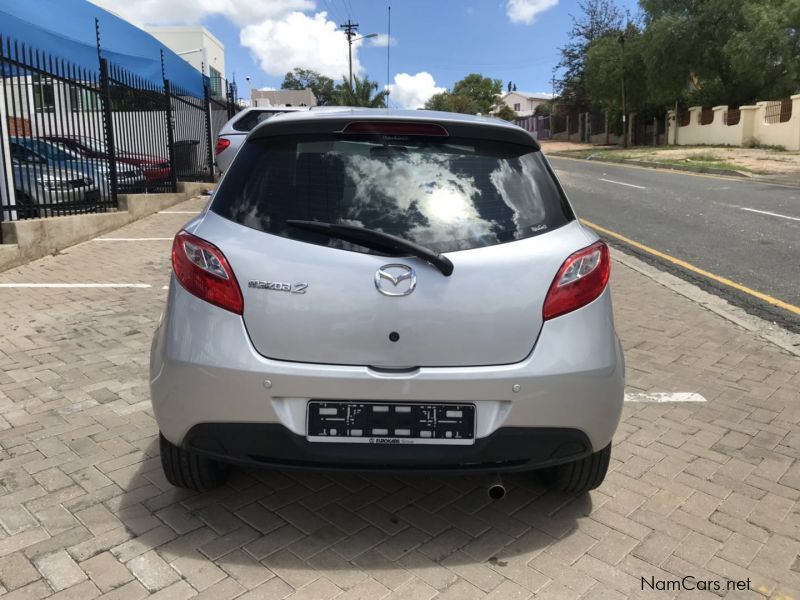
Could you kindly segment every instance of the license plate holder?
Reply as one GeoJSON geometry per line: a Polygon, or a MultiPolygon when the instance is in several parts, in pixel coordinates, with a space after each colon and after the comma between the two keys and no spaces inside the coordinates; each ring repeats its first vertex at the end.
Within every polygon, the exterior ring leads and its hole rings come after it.
{"type": "Polygon", "coordinates": [[[475,438],[475,405],[466,403],[389,403],[376,401],[364,402],[312,400],[307,405],[306,439],[311,442],[332,443],[361,443],[386,445],[403,444],[438,445],[473,445],[475,438]]]}

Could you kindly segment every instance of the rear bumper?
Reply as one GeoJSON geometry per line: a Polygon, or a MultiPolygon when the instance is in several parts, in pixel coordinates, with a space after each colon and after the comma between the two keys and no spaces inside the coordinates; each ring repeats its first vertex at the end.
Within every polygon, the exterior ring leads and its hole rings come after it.
{"type": "MultiPolygon", "coordinates": [[[[252,346],[241,317],[215,307],[192,296],[173,280],[165,314],[155,333],[151,354],[151,399],[161,433],[173,444],[187,445],[199,426],[218,428],[250,426],[271,432],[284,430],[285,446],[299,453],[295,459],[317,464],[313,456],[305,459],[296,438],[305,443],[305,410],[309,399],[352,400],[391,402],[468,402],[476,404],[476,448],[481,448],[501,430],[576,430],[588,443],[586,453],[604,448],[610,442],[620,420],[624,391],[624,364],[621,348],[613,327],[610,293],[608,289],[592,304],[545,323],[531,355],[519,363],[493,366],[420,368],[409,372],[388,373],[361,366],[311,364],[272,360],[259,355],[252,346]]],[[[270,447],[258,451],[258,435],[249,436],[256,450],[241,449],[235,437],[226,432],[216,453],[277,459],[270,447]],[[227,448],[233,442],[236,451],[227,448]]],[[[446,457],[451,452],[468,455],[470,446],[441,453],[443,446],[417,446],[413,451],[446,457]]],[[[350,452],[372,457],[376,446],[341,444],[350,452]]],[[[535,451],[525,460],[505,446],[516,461],[542,461],[535,451]]],[[[441,463],[446,469],[453,462],[448,458],[441,463]]],[[[336,444],[324,444],[326,453],[336,444]]]]}
{"type": "Polygon", "coordinates": [[[421,471],[439,472],[510,471],[530,470],[579,459],[591,453],[591,446],[585,434],[577,429],[503,427],[471,446],[371,445],[367,450],[363,444],[312,443],[279,424],[269,423],[203,423],[193,427],[184,438],[183,446],[195,452],[223,461],[247,465],[338,470],[421,471]]]}

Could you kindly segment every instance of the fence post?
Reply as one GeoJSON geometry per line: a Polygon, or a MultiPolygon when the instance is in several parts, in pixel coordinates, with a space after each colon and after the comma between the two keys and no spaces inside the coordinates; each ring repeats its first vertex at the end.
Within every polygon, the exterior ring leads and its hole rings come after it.
{"type": "Polygon", "coordinates": [[[118,186],[117,163],[114,133],[108,69],[108,63],[106,59],[100,58],[100,95],[102,106],[102,111],[106,146],[108,159],[110,186],[112,201],[117,203],[118,199],[118,186]]]}
{"type": "Polygon", "coordinates": [[[211,130],[212,123],[210,109],[210,92],[208,83],[204,83],[204,111],[206,135],[206,149],[209,173],[208,176],[208,181],[212,183],[214,182],[214,159],[213,136],[211,130]]]}
{"type": "Polygon", "coordinates": [[[172,191],[177,192],[177,175],[175,155],[172,104],[171,89],[169,80],[164,79],[164,90],[166,106],[165,109],[167,125],[168,153],[170,166],[171,182],[172,191]]]}
{"type": "Polygon", "coordinates": [[[231,82],[227,84],[226,96],[227,112],[228,119],[232,119],[235,114],[235,106],[236,98],[235,100],[236,93],[235,88],[235,84],[231,82]]]}

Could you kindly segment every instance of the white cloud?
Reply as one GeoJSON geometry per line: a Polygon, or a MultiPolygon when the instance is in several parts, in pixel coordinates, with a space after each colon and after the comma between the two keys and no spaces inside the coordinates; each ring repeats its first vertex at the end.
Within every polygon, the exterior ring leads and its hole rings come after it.
{"type": "Polygon", "coordinates": [[[557,5],[559,0],[507,0],[506,13],[509,19],[515,23],[523,23],[528,25],[533,24],[537,15],[557,5]]]}
{"type": "MultiPolygon", "coordinates": [[[[318,13],[312,17],[300,12],[293,12],[278,20],[267,20],[244,27],[240,33],[240,43],[252,51],[262,70],[271,75],[280,76],[296,67],[312,69],[337,80],[348,73],[348,47],[345,35],[336,29],[336,22],[328,20],[325,12],[318,13]]],[[[361,42],[355,42],[353,46],[353,73],[360,73],[362,69],[357,50],[361,42]]]]}
{"type": "Polygon", "coordinates": [[[403,108],[415,109],[422,107],[429,98],[435,94],[445,91],[445,88],[436,86],[433,76],[427,72],[420,72],[414,75],[406,73],[400,73],[394,76],[394,83],[389,85],[391,102],[399,104],[403,108]]]}
{"type": "Polygon", "coordinates": [[[314,0],[168,0],[91,0],[94,4],[111,11],[138,25],[191,24],[198,24],[206,17],[214,15],[226,16],[238,25],[243,26],[268,19],[280,19],[292,12],[311,10],[315,8],[314,0]]]}
{"type": "Polygon", "coordinates": [[[375,47],[379,47],[396,46],[397,42],[396,38],[391,37],[387,34],[380,33],[374,38],[370,38],[370,45],[375,47]]]}

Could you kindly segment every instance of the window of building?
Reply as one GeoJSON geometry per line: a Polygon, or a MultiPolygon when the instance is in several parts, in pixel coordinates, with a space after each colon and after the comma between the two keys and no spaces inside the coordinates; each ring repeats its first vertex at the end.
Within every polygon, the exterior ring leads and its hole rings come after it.
{"type": "Polygon", "coordinates": [[[516,111],[520,111],[520,107],[521,107],[520,103],[515,103],[513,109],[516,111]]]}
{"type": "Polygon", "coordinates": [[[75,86],[69,86],[69,101],[72,112],[81,112],[98,111],[100,108],[99,94],[91,90],[75,86]]]}
{"type": "Polygon", "coordinates": [[[209,66],[210,91],[213,97],[221,97],[224,95],[223,88],[223,81],[221,73],[213,67],[209,66]]]}
{"type": "Polygon", "coordinates": [[[38,75],[32,75],[34,109],[38,112],[54,112],[55,108],[55,97],[53,81],[51,78],[38,75]]]}

